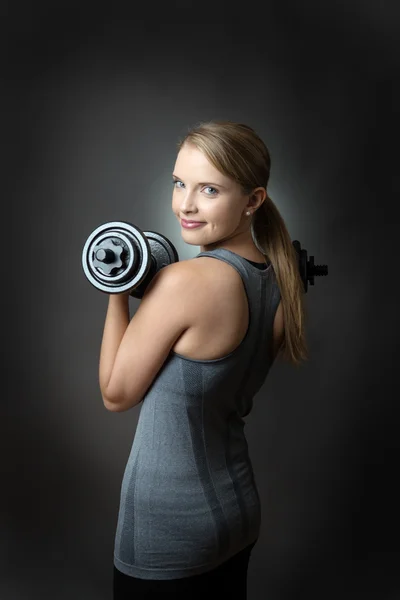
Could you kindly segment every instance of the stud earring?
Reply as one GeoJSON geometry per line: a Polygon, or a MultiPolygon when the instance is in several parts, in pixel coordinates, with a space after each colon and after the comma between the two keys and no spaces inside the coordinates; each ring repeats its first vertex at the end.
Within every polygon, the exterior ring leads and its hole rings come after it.
{"type": "Polygon", "coordinates": [[[251,213],[250,212],[246,212],[246,215],[249,216],[250,216],[251,213]]]}

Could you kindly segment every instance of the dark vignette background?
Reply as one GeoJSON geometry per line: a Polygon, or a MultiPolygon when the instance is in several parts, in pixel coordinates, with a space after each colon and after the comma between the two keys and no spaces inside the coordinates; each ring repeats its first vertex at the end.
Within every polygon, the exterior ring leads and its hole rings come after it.
{"type": "Polygon", "coordinates": [[[111,598],[112,556],[120,487],[140,408],[123,413],[106,412],[98,388],[98,358],[108,298],[87,283],[80,264],[84,242],[94,228],[108,220],[129,220],[142,229],[162,232],[173,241],[182,260],[196,255],[200,248],[184,245],[171,206],[171,173],[176,156],[175,144],[192,124],[215,117],[251,124],[265,141],[273,157],[269,193],[280,209],[291,233],[318,263],[329,265],[329,275],[308,288],[310,361],[300,370],[277,363],[257,397],[247,425],[247,435],[262,502],[263,527],[249,566],[249,600],[292,600],[300,598],[397,600],[400,596],[399,537],[399,370],[397,266],[398,248],[398,139],[395,128],[398,115],[399,10],[396,2],[278,2],[237,5],[170,3],[142,7],[69,2],[3,3],[1,26],[2,93],[3,273],[3,382],[1,530],[0,598],[9,600],[45,598],[99,600],[111,598]]]}

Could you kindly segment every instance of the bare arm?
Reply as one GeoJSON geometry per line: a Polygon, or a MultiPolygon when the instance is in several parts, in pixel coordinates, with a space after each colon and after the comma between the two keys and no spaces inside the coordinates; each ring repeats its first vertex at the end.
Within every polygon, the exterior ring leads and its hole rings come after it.
{"type": "Polygon", "coordinates": [[[99,375],[100,389],[104,400],[106,396],[107,388],[110,381],[116,356],[123,337],[128,327],[130,321],[129,306],[129,293],[122,294],[110,294],[108,308],[104,328],[100,354],[99,369],[99,375]]]}

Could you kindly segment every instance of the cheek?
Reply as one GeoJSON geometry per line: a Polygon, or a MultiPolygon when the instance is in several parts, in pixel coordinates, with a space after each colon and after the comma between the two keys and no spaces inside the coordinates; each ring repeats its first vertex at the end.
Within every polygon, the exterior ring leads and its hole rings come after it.
{"type": "Polygon", "coordinates": [[[234,216],[232,211],[221,208],[222,209],[212,211],[212,217],[214,218],[215,222],[219,227],[230,226],[233,222],[234,220],[234,216]]]}

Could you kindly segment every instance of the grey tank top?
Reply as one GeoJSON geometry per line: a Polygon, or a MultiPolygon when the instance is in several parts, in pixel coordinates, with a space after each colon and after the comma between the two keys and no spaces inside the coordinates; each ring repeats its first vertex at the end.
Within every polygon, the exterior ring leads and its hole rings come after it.
{"type": "Polygon", "coordinates": [[[233,352],[216,360],[193,360],[171,352],[143,399],[133,442],[122,480],[114,549],[114,566],[124,574],[142,579],[165,580],[184,578],[212,570],[255,541],[259,536],[261,521],[261,507],[244,429],[244,419],[251,411],[254,397],[263,385],[271,366],[273,321],[281,297],[272,265],[251,262],[227,249],[219,248],[212,251],[198,253],[198,257],[209,256],[232,265],[242,277],[249,304],[249,327],[243,340],[233,352]]]}

